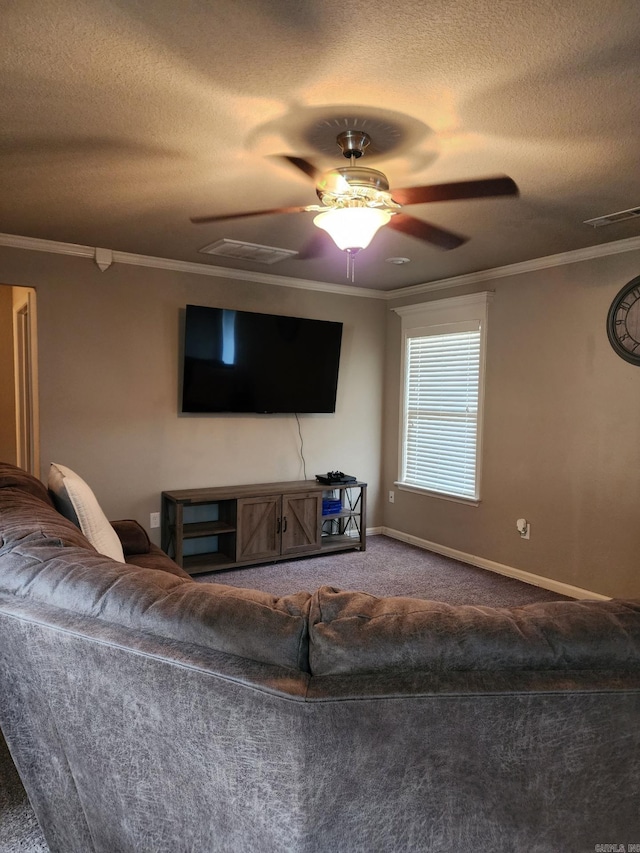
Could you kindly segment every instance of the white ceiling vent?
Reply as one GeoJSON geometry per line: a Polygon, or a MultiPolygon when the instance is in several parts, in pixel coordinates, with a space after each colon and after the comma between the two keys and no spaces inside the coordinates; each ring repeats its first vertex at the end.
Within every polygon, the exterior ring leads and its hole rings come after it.
{"type": "Polygon", "coordinates": [[[278,248],[224,238],[199,249],[201,253],[243,260],[248,260],[270,265],[297,255],[298,251],[278,248]]]}
{"type": "Polygon", "coordinates": [[[640,218],[640,207],[637,207],[583,221],[584,223],[593,226],[594,228],[612,224],[634,218],[640,218]]]}

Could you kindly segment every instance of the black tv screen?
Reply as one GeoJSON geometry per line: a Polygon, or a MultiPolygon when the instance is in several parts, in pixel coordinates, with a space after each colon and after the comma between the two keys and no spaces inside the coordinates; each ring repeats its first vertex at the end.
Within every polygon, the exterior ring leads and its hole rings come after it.
{"type": "Polygon", "coordinates": [[[182,393],[182,413],[327,413],[335,411],[342,328],[342,323],[336,322],[190,305],[186,305],[182,393]]]}

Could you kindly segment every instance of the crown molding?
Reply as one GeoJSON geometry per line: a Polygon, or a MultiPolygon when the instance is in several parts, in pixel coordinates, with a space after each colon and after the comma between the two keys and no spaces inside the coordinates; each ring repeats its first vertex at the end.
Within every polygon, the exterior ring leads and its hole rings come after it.
{"type": "Polygon", "coordinates": [[[95,254],[95,248],[82,245],[21,236],[17,235],[0,233],[0,246],[67,255],[78,257],[83,257],[94,258],[95,254]]]}
{"type": "MultiPolygon", "coordinates": [[[[192,274],[223,278],[336,294],[346,296],[385,299],[387,294],[377,290],[306,279],[301,279],[258,272],[233,269],[206,264],[142,255],[115,250],[111,252],[112,263],[117,263],[192,274]]],[[[0,246],[87,258],[95,261],[96,247],[22,236],[0,233],[0,246]]]]}
{"type": "Polygon", "coordinates": [[[547,256],[513,264],[471,273],[384,292],[384,298],[388,300],[421,294],[442,289],[459,287],[559,266],[632,251],[640,250],[640,237],[632,237],[604,244],[547,256]]]}
{"type": "Polygon", "coordinates": [[[437,314],[441,314],[452,310],[457,311],[468,309],[484,308],[492,299],[494,295],[494,291],[482,291],[469,294],[413,304],[394,307],[389,309],[404,318],[428,315],[432,317],[437,314]]]}
{"type": "MultiPolygon", "coordinates": [[[[612,242],[552,255],[504,266],[387,291],[331,283],[221,267],[213,265],[155,257],[112,250],[112,262],[158,269],[288,287],[296,289],[309,290],[348,296],[378,299],[387,301],[445,289],[460,287],[559,266],[632,251],[640,250],[640,237],[632,237],[612,242]]],[[[0,233],[0,246],[87,258],[95,261],[96,247],[9,234],[0,233]]]]}

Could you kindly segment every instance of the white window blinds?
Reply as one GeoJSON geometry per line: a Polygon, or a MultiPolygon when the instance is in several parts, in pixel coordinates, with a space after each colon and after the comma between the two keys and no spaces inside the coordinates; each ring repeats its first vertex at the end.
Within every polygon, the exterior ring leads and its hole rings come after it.
{"type": "Polygon", "coordinates": [[[476,498],[476,470],[480,357],[480,329],[470,331],[407,337],[406,349],[406,402],[403,482],[433,491],[470,498],[476,498]]]}
{"type": "Polygon", "coordinates": [[[404,361],[404,391],[402,401],[402,434],[399,485],[465,500],[477,501],[479,496],[481,429],[484,347],[488,294],[484,293],[396,309],[403,319],[404,361]]]}

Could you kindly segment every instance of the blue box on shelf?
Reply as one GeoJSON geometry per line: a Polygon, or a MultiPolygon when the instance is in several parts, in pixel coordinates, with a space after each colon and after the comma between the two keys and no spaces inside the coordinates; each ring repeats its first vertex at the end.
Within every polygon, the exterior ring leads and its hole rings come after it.
{"type": "Polygon", "coordinates": [[[323,498],[322,503],[322,515],[324,516],[339,513],[342,509],[342,505],[341,498],[323,498]]]}

